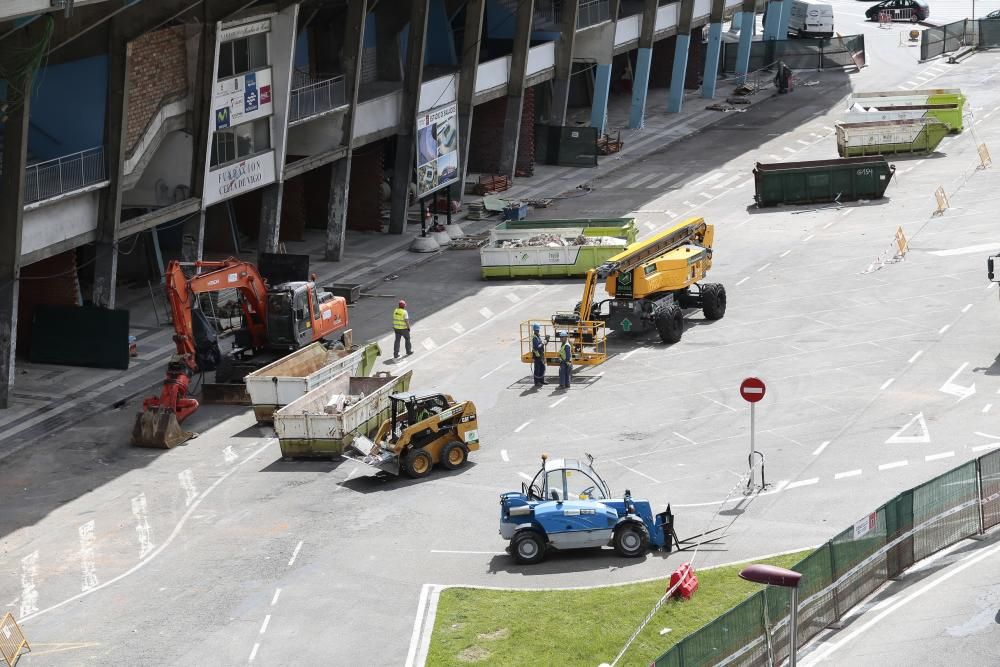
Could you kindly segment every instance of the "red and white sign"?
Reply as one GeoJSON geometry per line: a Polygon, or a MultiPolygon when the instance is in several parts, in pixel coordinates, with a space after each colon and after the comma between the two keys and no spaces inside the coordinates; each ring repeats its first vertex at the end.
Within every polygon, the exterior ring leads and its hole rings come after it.
{"type": "Polygon", "coordinates": [[[743,380],[740,386],[740,393],[743,399],[751,403],[759,402],[765,395],[765,385],[763,381],[755,377],[750,377],[743,380]]]}

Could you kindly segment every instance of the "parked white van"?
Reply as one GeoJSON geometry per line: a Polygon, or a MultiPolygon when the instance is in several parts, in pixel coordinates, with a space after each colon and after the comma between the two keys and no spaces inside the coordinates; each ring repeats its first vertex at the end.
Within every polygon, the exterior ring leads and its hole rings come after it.
{"type": "Polygon", "coordinates": [[[810,38],[828,38],[834,36],[834,20],[833,5],[826,3],[814,2],[807,0],[793,0],[790,11],[789,28],[789,33],[799,37],[810,38]]]}

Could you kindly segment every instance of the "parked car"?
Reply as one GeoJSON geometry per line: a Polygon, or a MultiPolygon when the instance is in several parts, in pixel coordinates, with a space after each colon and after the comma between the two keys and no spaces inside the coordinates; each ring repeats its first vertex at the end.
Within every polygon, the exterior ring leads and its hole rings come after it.
{"type": "Polygon", "coordinates": [[[927,19],[930,13],[928,4],[923,0],[884,0],[866,10],[865,15],[869,21],[878,21],[881,13],[886,12],[892,21],[908,21],[915,23],[927,19]]]}
{"type": "Polygon", "coordinates": [[[991,12],[987,14],[984,18],[994,20],[1000,20],[1000,9],[991,12]]]}

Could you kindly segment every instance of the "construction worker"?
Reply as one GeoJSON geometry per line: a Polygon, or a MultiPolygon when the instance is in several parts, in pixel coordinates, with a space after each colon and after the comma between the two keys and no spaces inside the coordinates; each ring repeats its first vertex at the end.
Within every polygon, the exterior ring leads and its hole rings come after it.
{"type": "Polygon", "coordinates": [[[779,61],[774,81],[775,84],[778,88],[780,94],[786,94],[791,88],[791,84],[792,72],[783,61],[779,61]]]}
{"type": "Polygon", "coordinates": [[[531,341],[532,356],[533,362],[533,371],[534,385],[536,388],[546,384],[545,379],[545,352],[544,348],[545,344],[540,332],[541,329],[539,324],[532,324],[533,335],[531,341]]]}
{"type": "Polygon", "coordinates": [[[405,300],[400,300],[397,307],[393,313],[393,326],[395,335],[394,346],[394,359],[398,359],[400,355],[400,340],[405,339],[406,354],[408,356],[413,354],[410,336],[410,322],[405,300]]]}
{"type": "Polygon", "coordinates": [[[568,340],[568,335],[566,331],[560,331],[558,335],[560,340],[559,347],[560,369],[559,373],[560,381],[559,387],[565,389],[570,388],[572,367],[572,348],[568,340]]]}

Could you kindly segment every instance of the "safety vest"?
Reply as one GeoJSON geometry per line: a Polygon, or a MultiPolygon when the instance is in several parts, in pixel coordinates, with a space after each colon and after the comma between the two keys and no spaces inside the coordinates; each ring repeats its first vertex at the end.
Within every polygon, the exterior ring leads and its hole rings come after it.
{"type": "Polygon", "coordinates": [[[572,355],[572,348],[568,342],[561,345],[559,354],[561,362],[567,362],[571,361],[572,355]]]}
{"type": "Polygon", "coordinates": [[[397,330],[404,330],[408,328],[407,320],[408,318],[408,314],[406,310],[402,308],[396,308],[393,313],[393,327],[397,330]]]}
{"type": "Polygon", "coordinates": [[[532,351],[535,358],[541,359],[544,355],[544,345],[541,336],[537,334],[535,334],[532,339],[532,351]]]}

